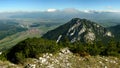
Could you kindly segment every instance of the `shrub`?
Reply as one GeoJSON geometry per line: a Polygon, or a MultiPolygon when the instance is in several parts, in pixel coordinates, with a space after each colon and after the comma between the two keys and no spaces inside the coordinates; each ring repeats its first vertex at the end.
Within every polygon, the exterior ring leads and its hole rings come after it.
{"type": "Polygon", "coordinates": [[[120,43],[118,42],[114,42],[116,41],[112,40],[107,43],[106,44],[100,41],[99,42],[95,42],[91,44],[87,43],[88,44],[84,44],[80,42],[76,42],[72,44],[69,45],[70,50],[74,53],[76,53],[82,56],[88,55],[88,54],[93,56],[97,55],[108,56],[120,56],[120,43]]]}
{"type": "Polygon", "coordinates": [[[34,38],[30,39],[31,38],[27,39],[19,43],[11,49],[9,51],[7,54],[7,59],[14,63],[21,63],[19,62],[23,61],[24,58],[37,58],[35,57],[39,54],[46,53],[54,53],[58,51],[59,51],[60,47],[57,45],[55,41],[52,41],[39,38],[34,38]]]}

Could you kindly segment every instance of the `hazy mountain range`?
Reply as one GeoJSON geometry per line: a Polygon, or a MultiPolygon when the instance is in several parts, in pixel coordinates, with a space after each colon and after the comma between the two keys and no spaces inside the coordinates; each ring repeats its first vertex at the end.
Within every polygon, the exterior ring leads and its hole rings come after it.
{"type": "Polygon", "coordinates": [[[57,23],[58,22],[64,23],[73,18],[83,18],[88,19],[99,23],[103,23],[101,24],[105,26],[117,25],[115,24],[120,24],[120,14],[119,16],[120,12],[104,11],[99,11],[91,10],[87,11],[89,10],[82,11],[75,9],[65,9],[63,10],[53,10],[49,11],[51,10],[36,12],[8,12],[0,13],[1,17],[0,19],[23,19],[27,18],[34,19],[42,21],[47,21],[45,20],[55,22],[57,23]]]}

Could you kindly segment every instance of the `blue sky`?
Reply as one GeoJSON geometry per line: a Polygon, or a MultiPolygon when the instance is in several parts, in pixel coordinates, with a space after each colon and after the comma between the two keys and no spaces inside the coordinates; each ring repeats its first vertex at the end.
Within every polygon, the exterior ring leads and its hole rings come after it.
{"type": "Polygon", "coordinates": [[[61,10],[67,8],[75,8],[81,10],[120,10],[120,0],[0,0],[0,12],[9,11],[9,12],[12,11],[43,11],[49,9],[56,9],[61,10]]]}

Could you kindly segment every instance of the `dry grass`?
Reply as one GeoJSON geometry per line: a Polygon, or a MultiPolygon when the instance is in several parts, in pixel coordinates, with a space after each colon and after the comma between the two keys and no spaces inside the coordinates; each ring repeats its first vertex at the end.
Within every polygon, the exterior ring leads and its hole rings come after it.
{"type": "Polygon", "coordinates": [[[12,63],[8,61],[0,61],[0,68],[23,68],[23,66],[21,65],[17,65],[12,63]]]}

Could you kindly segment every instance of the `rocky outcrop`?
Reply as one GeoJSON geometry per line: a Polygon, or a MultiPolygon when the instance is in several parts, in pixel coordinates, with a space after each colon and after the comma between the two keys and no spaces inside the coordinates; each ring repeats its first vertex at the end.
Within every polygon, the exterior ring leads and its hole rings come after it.
{"type": "Polygon", "coordinates": [[[66,68],[66,67],[71,68],[72,66],[71,66],[71,63],[69,61],[70,58],[72,58],[72,56],[73,55],[72,52],[70,52],[68,48],[61,49],[59,53],[55,55],[47,53],[42,55],[44,55],[38,58],[38,59],[34,59],[35,61],[34,62],[35,64],[27,64],[27,66],[26,66],[27,68],[34,68],[34,66],[35,66],[35,68],[60,68],[61,67],[61,68],[66,68]],[[35,65],[36,64],[36,65],[35,65]],[[34,66],[33,65],[34,65],[34,66]],[[33,66],[33,67],[32,66],[33,66]]]}
{"type": "Polygon", "coordinates": [[[46,53],[41,56],[40,56],[37,58],[30,58],[26,59],[29,61],[25,61],[23,65],[18,65],[11,63],[7,61],[0,61],[0,68],[120,68],[120,58],[108,56],[109,57],[101,56],[93,56],[87,55],[89,56],[82,57],[77,54],[73,54],[68,48],[65,48],[61,49],[58,53],[54,54],[50,53],[46,53]]]}
{"type": "Polygon", "coordinates": [[[70,52],[68,48],[63,48],[65,49],[61,49],[59,53],[55,54],[52,54],[48,53],[44,54],[40,57],[37,59],[32,59],[34,63],[32,64],[27,64],[28,67],[26,68],[119,68],[120,66],[120,59],[115,57],[111,57],[97,56],[89,56],[81,57],[72,53],[73,52],[70,52]]]}

